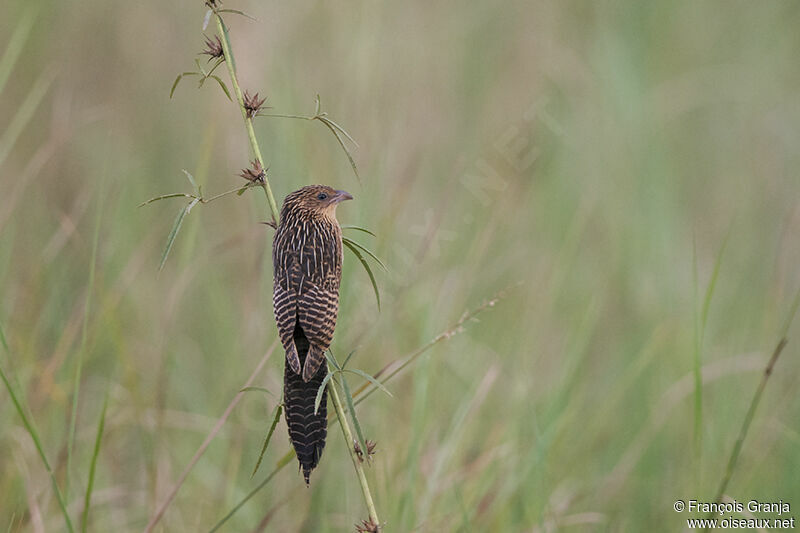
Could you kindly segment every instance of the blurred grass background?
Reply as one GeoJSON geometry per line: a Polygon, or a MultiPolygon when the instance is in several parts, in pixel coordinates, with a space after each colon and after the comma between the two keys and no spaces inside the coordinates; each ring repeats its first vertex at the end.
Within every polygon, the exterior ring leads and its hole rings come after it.
{"type": "MultiPolygon", "coordinates": [[[[246,10],[260,22],[227,16],[243,88],[266,94],[274,112],[312,114],[314,98],[361,143],[355,155],[364,183],[359,186],[333,137],[318,123],[261,117],[255,124],[278,200],[302,185],[321,182],[351,191],[356,199],[338,210],[341,223],[368,226],[378,237],[351,235],[374,249],[391,270],[378,278],[384,302],[379,314],[367,279],[352,255],[346,253],[340,317],[334,347],[341,355],[357,348],[352,364],[371,373],[421,345],[498,291],[519,282],[499,304],[389,384],[395,398],[376,395],[359,407],[361,423],[380,449],[369,472],[379,512],[389,531],[672,531],[685,529],[673,500],[712,499],[742,419],[800,282],[800,31],[800,6],[796,2],[584,1],[286,3],[226,0],[224,7],[246,10]],[[702,433],[696,436],[693,376],[697,312],[727,234],[702,345],[702,433]]],[[[212,83],[199,91],[186,79],[169,100],[170,84],[202,48],[203,2],[5,1],[0,9],[0,51],[21,50],[0,95],[0,320],[8,345],[0,361],[34,420],[75,524],[79,522],[97,425],[106,392],[110,399],[90,517],[90,531],[140,531],[276,335],[271,307],[271,236],[263,196],[257,191],[194,208],[163,271],[157,274],[159,256],[181,201],[173,200],[138,209],[137,204],[157,194],[191,190],[180,169],[191,171],[210,195],[237,186],[250,154],[238,111],[212,83]],[[66,464],[75,372],[83,360],[73,461],[66,464]],[[96,231],[96,274],[89,283],[96,231]]],[[[259,476],[249,479],[276,399],[249,392],[190,475],[156,530],[206,531],[246,494],[290,447],[281,421],[259,476]]],[[[727,493],[738,501],[783,499],[800,508],[799,324],[793,325],[727,493]]],[[[346,531],[367,514],[338,429],[332,428],[322,462],[307,490],[293,462],[226,524],[226,531],[346,531]]],[[[0,393],[0,530],[57,531],[64,528],[47,474],[5,390],[0,393]]],[[[254,384],[280,391],[282,356],[275,352],[254,384]]]]}

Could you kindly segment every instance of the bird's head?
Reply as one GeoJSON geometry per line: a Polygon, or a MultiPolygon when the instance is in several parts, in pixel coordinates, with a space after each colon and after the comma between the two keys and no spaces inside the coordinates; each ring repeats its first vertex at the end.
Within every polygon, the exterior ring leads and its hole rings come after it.
{"type": "Polygon", "coordinates": [[[336,208],[340,202],[353,199],[352,195],[345,191],[341,190],[337,190],[325,185],[311,185],[302,188],[289,194],[284,201],[283,210],[298,213],[302,212],[312,216],[323,216],[335,220],[335,216],[336,208]]]}

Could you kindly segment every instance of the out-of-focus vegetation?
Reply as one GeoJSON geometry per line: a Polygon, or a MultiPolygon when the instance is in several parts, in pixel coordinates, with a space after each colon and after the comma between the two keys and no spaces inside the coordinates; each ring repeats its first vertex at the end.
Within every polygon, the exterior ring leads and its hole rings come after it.
{"type": "MultiPolygon", "coordinates": [[[[333,349],[342,357],[357,349],[350,365],[373,372],[422,345],[499,289],[515,286],[501,302],[388,384],[395,397],[375,395],[358,407],[362,427],[379,448],[368,474],[380,515],[390,531],[582,531],[682,531],[685,517],[672,511],[675,499],[713,499],[742,419],[800,282],[800,6],[795,2],[584,2],[265,2],[225,0],[225,7],[246,10],[260,21],[228,15],[242,87],[266,96],[275,113],[312,114],[315,97],[361,144],[355,155],[364,186],[359,185],[334,138],[321,124],[265,117],[255,121],[277,199],[308,182],[348,189],[357,199],[339,208],[339,221],[371,228],[378,238],[355,233],[388,264],[388,275],[376,271],[383,296],[379,314],[368,279],[352,255],[345,257],[341,312],[333,349]],[[694,368],[702,364],[702,390],[696,390],[694,368]],[[706,289],[716,279],[703,324],[706,289]]],[[[160,254],[181,201],[166,200],[137,210],[138,203],[158,194],[191,190],[181,170],[191,171],[208,195],[235,187],[250,155],[238,110],[213,83],[198,90],[186,79],[169,100],[170,85],[203,47],[202,1],[140,2],[8,0],[0,6],[0,315],[5,340],[0,363],[36,430],[74,524],[79,525],[105,396],[108,402],[89,515],[89,531],[141,531],[276,336],[271,309],[271,228],[260,190],[194,207],[162,272],[157,274],[160,254]],[[73,445],[69,445],[77,380],[79,387],[73,445]]],[[[258,476],[249,479],[277,397],[248,391],[189,476],[158,526],[159,531],[206,531],[233,507],[290,448],[281,421],[258,476]]],[[[726,494],[738,500],[787,501],[800,507],[800,324],[793,325],[726,494]]],[[[227,531],[346,531],[367,514],[340,435],[334,428],[309,490],[291,463],[225,524],[227,531]]],[[[0,395],[0,531],[60,531],[64,523],[47,471],[5,388],[0,395]]],[[[253,384],[280,394],[283,361],[276,351],[253,384]]]]}

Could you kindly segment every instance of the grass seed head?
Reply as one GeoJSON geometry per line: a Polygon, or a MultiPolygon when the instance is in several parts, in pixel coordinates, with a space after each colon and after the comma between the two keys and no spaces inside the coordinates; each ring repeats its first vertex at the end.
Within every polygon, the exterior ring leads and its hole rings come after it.
{"type": "Polygon", "coordinates": [[[252,95],[247,91],[245,90],[243,95],[244,105],[246,112],[247,117],[251,119],[257,115],[264,108],[263,104],[266,102],[266,97],[259,99],[259,92],[252,95]]]}
{"type": "Polygon", "coordinates": [[[202,55],[209,55],[209,60],[216,58],[220,58],[224,56],[223,48],[222,43],[219,37],[215,35],[213,39],[206,36],[205,45],[205,49],[199,53],[202,55]]]}
{"type": "Polygon", "coordinates": [[[251,167],[243,169],[239,175],[241,177],[251,182],[256,183],[263,183],[266,173],[258,160],[252,160],[251,167]]]}

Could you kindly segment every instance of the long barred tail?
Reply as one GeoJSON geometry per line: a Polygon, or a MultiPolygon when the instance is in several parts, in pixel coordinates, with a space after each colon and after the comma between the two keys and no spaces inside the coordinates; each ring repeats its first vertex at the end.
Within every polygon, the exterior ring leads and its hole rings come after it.
{"type": "MultiPolygon", "coordinates": [[[[285,415],[290,437],[307,484],[309,483],[310,473],[317,465],[324,449],[327,431],[327,390],[323,394],[318,412],[314,414],[314,406],[318,390],[327,373],[327,365],[322,364],[309,382],[304,381],[301,375],[294,372],[286,361],[284,373],[284,395],[285,415]]],[[[294,331],[294,339],[302,368],[309,348],[309,343],[299,326],[294,331]]]]}

